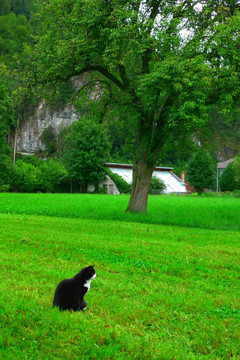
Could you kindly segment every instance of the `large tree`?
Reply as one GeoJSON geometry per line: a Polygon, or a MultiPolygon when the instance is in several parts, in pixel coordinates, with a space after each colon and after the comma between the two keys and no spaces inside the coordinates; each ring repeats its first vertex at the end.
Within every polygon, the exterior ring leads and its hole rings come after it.
{"type": "MultiPolygon", "coordinates": [[[[46,1],[42,0],[40,6],[43,19],[42,33],[36,46],[35,59],[35,78],[41,83],[45,84],[68,79],[75,75],[89,74],[89,84],[95,84],[114,101],[121,105],[122,113],[130,115],[135,127],[135,147],[132,190],[128,207],[129,211],[139,212],[146,211],[150,180],[161,150],[169,135],[174,131],[174,135],[183,130],[190,132],[204,124],[208,116],[210,106],[221,98],[222,102],[229,103],[232,98],[230,93],[225,98],[224,81],[229,88],[224,76],[229,76],[229,65],[222,64],[229,45],[228,39],[230,32],[226,34],[223,40],[225,52],[220,52],[214,39],[217,35],[217,25],[224,24],[225,19],[234,15],[239,1],[218,0],[204,1],[180,0],[165,1],[153,0],[50,0],[46,1]],[[220,87],[218,84],[219,71],[223,74],[220,87]]],[[[233,80],[230,74],[232,83],[239,83],[238,73],[233,80]]],[[[236,43],[239,32],[235,26],[236,35],[233,39],[236,43]]],[[[238,14],[235,20],[239,22],[238,14]]]]}

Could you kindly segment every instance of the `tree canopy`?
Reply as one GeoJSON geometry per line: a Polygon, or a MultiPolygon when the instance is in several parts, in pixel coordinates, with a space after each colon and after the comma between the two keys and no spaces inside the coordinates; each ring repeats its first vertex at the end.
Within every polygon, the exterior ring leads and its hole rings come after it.
{"type": "Polygon", "coordinates": [[[103,165],[109,155],[110,145],[106,131],[97,123],[88,119],[81,119],[81,120],[73,124],[68,136],[67,137],[67,144],[64,157],[64,162],[68,171],[70,178],[78,182],[81,192],[87,192],[87,188],[90,184],[98,186],[99,182],[105,178],[105,172],[103,165]]]}
{"type": "Polygon", "coordinates": [[[123,114],[128,114],[128,118],[134,123],[135,146],[132,190],[128,210],[137,212],[146,211],[149,188],[152,173],[161,151],[170,134],[180,134],[185,131],[190,132],[204,125],[207,121],[212,104],[217,104],[223,113],[227,113],[239,98],[239,68],[240,62],[238,49],[240,44],[239,36],[240,22],[238,1],[214,1],[209,2],[184,0],[165,1],[151,0],[140,1],[112,0],[42,0],[40,4],[40,16],[42,20],[42,31],[37,42],[33,59],[33,77],[40,84],[47,84],[67,80],[75,75],[89,74],[89,84],[95,84],[102,90],[101,95],[109,98],[111,103],[118,103],[123,114]]]}

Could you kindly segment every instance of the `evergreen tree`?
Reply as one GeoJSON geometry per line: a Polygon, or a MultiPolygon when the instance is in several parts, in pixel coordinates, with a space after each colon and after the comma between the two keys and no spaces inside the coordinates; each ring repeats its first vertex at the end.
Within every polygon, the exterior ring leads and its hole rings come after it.
{"type": "Polygon", "coordinates": [[[209,154],[205,149],[201,148],[192,156],[189,162],[186,174],[186,178],[190,183],[196,189],[198,194],[201,195],[204,191],[205,188],[212,188],[215,184],[216,172],[214,167],[213,160],[209,154]]]}

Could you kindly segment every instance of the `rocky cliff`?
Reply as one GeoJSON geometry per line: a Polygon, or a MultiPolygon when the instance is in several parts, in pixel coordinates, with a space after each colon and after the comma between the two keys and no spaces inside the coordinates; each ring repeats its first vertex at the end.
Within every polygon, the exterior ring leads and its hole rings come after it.
{"type": "MultiPolygon", "coordinates": [[[[52,110],[47,107],[45,101],[42,101],[37,108],[34,113],[25,118],[23,122],[17,132],[16,144],[17,144],[17,152],[31,153],[35,152],[39,148],[43,148],[40,137],[44,129],[51,124],[57,135],[62,128],[70,125],[80,117],[76,110],[73,106],[68,105],[61,110],[52,110]]],[[[10,142],[14,142],[13,138],[10,142]]]]}
{"type": "MultiPolygon", "coordinates": [[[[15,140],[15,134],[11,134],[10,142],[13,148],[16,140],[16,148],[17,152],[33,153],[39,148],[43,148],[44,146],[41,142],[40,137],[44,129],[51,125],[57,135],[61,129],[65,127],[70,125],[80,117],[80,115],[76,110],[73,105],[66,104],[65,106],[60,109],[53,110],[48,107],[46,101],[42,100],[39,104],[37,108],[26,116],[17,131],[17,135],[15,140]]],[[[88,82],[88,74],[84,74],[86,75],[80,77],[76,76],[71,78],[74,93],[78,93],[81,88],[85,86],[88,82]]]]}

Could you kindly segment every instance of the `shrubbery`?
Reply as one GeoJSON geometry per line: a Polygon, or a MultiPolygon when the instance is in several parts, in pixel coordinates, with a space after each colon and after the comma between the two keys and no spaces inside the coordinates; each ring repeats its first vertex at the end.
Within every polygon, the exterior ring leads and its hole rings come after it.
{"type": "Polygon", "coordinates": [[[8,174],[7,172],[3,178],[0,171],[0,192],[6,192],[11,191],[32,193],[33,192],[51,192],[53,193],[70,192],[72,187],[71,180],[67,171],[62,163],[56,160],[51,159],[43,161],[35,157],[23,157],[17,160],[15,164],[10,163],[8,174]]]}
{"type": "Polygon", "coordinates": [[[151,180],[149,191],[149,193],[153,195],[157,195],[161,194],[166,190],[166,186],[163,181],[155,176],[153,176],[151,180]]]}
{"type": "Polygon", "coordinates": [[[128,184],[122,177],[117,174],[113,173],[109,168],[105,168],[105,170],[107,174],[113,181],[116,185],[120,193],[130,193],[131,191],[131,184],[128,184]]]}
{"type": "Polygon", "coordinates": [[[239,188],[240,185],[240,154],[238,155],[234,158],[233,166],[234,174],[234,178],[238,185],[239,188]]]}
{"type": "Polygon", "coordinates": [[[40,191],[41,187],[41,181],[42,183],[41,174],[41,170],[33,165],[29,163],[25,163],[25,162],[21,160],[17,160],[15,164],[14,171],[13,175],[10,180],[10,183],[12,190],[20,192],[30,192],[28,193],[40,191]]]}
{"type": "Polygon", "coordinates": [[[46,161],[43,161],[41,167],[40,166],[42,177],[42,183],[41,190],[44,192],[54,192],[52,193],[61,192],[69,192],[70,190],[70,185],[71,181],[69,175],[64,166],[60,162],[50,159],[46,161]]]}
{"type": "Polygon", "coordinates": [[[219,183],[220,185],[220,190],[225,192],[226,191],[233,191],[239,188],[236,180],[235,179],[235,175],[233,165],[231,162],[223,172],[220,177],[219,183]]]}

